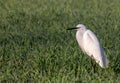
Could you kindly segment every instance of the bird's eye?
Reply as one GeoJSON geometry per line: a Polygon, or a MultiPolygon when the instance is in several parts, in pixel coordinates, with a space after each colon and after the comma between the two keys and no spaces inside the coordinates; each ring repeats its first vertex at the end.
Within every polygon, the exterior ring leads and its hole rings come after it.
{"type": "Polygon", "coordinates": [[[82,27],[81,30],[84,30],[82,27]]]}

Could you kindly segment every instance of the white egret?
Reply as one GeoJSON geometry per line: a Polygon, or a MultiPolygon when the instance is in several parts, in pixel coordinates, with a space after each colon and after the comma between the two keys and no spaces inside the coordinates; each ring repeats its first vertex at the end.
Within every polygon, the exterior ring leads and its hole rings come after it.
{"type": "Polygon", "coordinates": [[[68,28],[67,30],[71,30],[76,29],[77,30],[76,34],[76,38],[79,45],[82,51],[86,54],[92,58],[90,59],[94,59],[96,62],[97,63],[103,68],[104,68],[108,67],[108,63],[106,57],[104,53],[104,51],[102,47],[99,42],[99,41],[96,36],[92,31],[88,29],[82,24],[78,24],[77,26],[72,28],[68,28]]]}

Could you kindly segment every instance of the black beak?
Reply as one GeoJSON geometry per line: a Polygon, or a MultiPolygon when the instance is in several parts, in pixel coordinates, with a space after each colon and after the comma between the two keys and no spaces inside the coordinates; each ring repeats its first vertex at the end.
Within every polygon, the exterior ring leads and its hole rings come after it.
{"type": "Polygon", "coordinates": [[[71,27],[73,28],[69,28],[66,30],[73,30],[78,28],[76,27],[71,27]]]}

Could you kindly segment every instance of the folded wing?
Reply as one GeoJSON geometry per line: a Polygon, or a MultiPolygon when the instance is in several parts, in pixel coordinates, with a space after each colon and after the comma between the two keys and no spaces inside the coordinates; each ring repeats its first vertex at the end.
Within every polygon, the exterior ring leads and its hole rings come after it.
{"type": "Polygon", "coordinates": [[[104,56],[104,51],[99,42],[97,38],[93,32],[89,30],[88,30],[84,33],[83,38],[84,49],[86,53],[87,54],[91,57],[92,55],[93,57],[98,64],[102,67],[103,67],[103,68],[107,66],[106,59],[105,54],[104,56]]]}

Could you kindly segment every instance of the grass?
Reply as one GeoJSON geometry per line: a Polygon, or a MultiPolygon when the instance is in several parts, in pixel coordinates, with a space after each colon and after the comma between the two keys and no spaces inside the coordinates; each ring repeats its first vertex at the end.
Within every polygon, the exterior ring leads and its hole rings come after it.
{"type": "Polygon", "coordinates": [[[120,45],[120,16],[120,1],[118,0],[74,0],[76,1],[70,0],[28,0],[30,1],[24,0],[6,0],[8,1],[1,0],[0,3],[0,82],[23,82],[54,83],[89,83],[87,82],[94,83],[120,83],[120,57],[119,59],[120,51],[119,52],[120,45]],[[103,46],[105,51],[106,55],[110,61],[109,69],[102,69],[97,65],[96,69],[97,73],[94,73],[90,66],[89,58],[87,55],[83,54],[78,45],[75,38],[75,31],[70,32],[65,30],[69,27],[74,26],[79,23],[83,23],[96,34],[103,46]]]}

